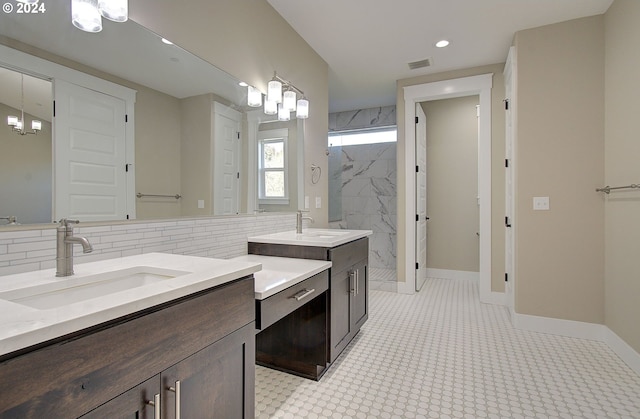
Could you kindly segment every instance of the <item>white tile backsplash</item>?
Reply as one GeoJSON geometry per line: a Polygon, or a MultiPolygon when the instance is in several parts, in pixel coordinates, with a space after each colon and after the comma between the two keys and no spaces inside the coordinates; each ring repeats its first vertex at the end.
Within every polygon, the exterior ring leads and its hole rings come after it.
{"type": "MultiPolygon", "coordinates": [[[[87,237],[94,249],[92,253],[83,254],[80,247],[74,248],[74,263],[82,263],[153,252],[160,252],[218,258],[229,258],[247,254],[247,237],[295,229],[295,214],[260,214],[254,215],[231,216],[220,218],[205,218],[165,221],[134,221],[123,224],[104,226],[75,226],[74,235],[87,237]]],[[[45,229],[33,229],[21,231],[0,231],[0,276],[55,267],[56,229],[49,227],[45,229]]]]}

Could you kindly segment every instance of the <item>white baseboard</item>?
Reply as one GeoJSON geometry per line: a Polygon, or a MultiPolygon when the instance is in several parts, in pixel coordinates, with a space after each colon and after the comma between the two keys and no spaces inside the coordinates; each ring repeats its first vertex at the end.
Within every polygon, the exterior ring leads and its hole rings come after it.
{"type": "Polygon", "coordinates": [[[605,342],[630,368],[640,375],[640,353],[637,352],[613,331],[607,327],[605,334],[605,342]]]}
{"type": "Polygon", "coordinates": [[[426,269],[426,274],[428,278],[453,279],[473,280],[478,281],[479,279],[479,272],[464,271],[452,270],[429,268],[426,269]]]}
{"type": "Polygon", "coordinates": [[[513,319],[514,325],[517,329],[526,330],[537,332],[598,341],[606,343],[628,366],[638,374],[640,374],[640,354],[636,351],[622,339],[605,325],[574,321],[519,314],[515,313],[513,319]]]}

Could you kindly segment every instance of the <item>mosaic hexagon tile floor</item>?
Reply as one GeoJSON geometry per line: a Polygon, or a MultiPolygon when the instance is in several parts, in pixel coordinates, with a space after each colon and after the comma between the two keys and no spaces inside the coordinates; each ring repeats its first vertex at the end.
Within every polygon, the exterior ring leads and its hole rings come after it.
{"type": "Polygon", "coordinates": [[[256,418],[465,418],[578,418],[582,419],[625,418],[640,419],[640,377],[617,357],[605,343],[518,330],[511,326],[505,307],[480,304],[477,282],[463,280],[429,279],[420,293],[412,296],[372,290],[370,297],[370,317],[360,332],[321,380],[317,382],[257,366],[256,377],[256,418]]]}

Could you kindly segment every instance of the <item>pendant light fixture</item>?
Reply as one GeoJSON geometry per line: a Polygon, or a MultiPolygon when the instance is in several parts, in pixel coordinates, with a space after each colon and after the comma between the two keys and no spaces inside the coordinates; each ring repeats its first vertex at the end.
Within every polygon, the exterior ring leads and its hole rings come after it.
{"type": "Polygon", "coordinates": [[[289,81],[280,77],[274,72],[273,78],[268,84],[267,94],[264,106],[264,112],[269,115],[278,114],[278,119],[282,121],[286,121],[290,120],[290,112],[296,112],[296,118],[301,119],[306,119],[309,115],[309,102],[305,97],[303,92],[289,81]],[[301,99],[297,99],[299,93],[301,99]]]}
{"type": "Polygon", "coordinates": [[[29,134],[37,134],[42,128],[42,122],[38,120],[31,120],[31,131],[26,131],[24,113],[24,74],[21,74],[21,115],[19,119],[19,117],[10,115],[7,119],[7,123],[11,128],[13,132],[23,136],[29,134]]]}

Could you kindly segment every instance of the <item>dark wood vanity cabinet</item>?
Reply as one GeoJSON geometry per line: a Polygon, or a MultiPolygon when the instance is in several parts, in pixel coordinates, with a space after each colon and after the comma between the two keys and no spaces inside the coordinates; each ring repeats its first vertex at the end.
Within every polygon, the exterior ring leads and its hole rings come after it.
{"type": "Polygon", "coordinates": [[[364,237],[332,248],[249,242],[248,249],[250,254],[322,260],[328,260],[332,262],[332,266],[329,271],[329,288],[328,293],[329,321],[327,363],[333,362],[358,332],[368,318],[368,296],[369,292],[368,269],[368,238],[364,237]]]}
{"type": "Polygon", "coordinates": [[[0,418],[74,418],[158,418],[158,411],[161,418],[253,418],[255,391],[255,335],[254,282],[251,276],[215,288],[139,312],[60,339],[16,356],[2,359],[0,363],[0,418]]]}
{"type": "Polygon", "coordinates": [[[334,361],[358,332],[368,318],[368,239],[365,238],[339,247],[333,248],[329,251],[332,262],[330,286],[330,311],[331,315],[330,330],[330,362],[334,361]]]}

